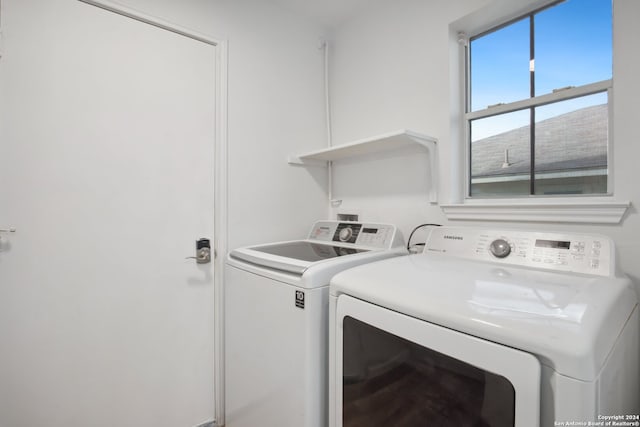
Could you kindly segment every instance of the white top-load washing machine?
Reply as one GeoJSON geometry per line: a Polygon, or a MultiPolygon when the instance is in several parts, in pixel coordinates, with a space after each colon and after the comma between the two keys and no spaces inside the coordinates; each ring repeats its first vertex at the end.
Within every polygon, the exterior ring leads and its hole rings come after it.
{"type": "Polygon", "coordinates": [[[327,423],[328,372],[328,286],[330,278],[338,272],[362,264],[391,257],[407,254],[402,238],[394,225],[350,222],[317,221],[305,240],[280,242],[237,249],[230,252],[225,273],[224,305],[225,343],[225,420],[228,427],[325,427],[327,423]]]}
{"type": "Polygon", "coordinates": [[[330,425],[343,427],[478,426],[640,425],[639,323],[637,294],[630,279],[615,271],[614,243],[602,236],[448,227],[433,228],[421,254],[381,261],[338,273],[330,283],[330,425]]]}

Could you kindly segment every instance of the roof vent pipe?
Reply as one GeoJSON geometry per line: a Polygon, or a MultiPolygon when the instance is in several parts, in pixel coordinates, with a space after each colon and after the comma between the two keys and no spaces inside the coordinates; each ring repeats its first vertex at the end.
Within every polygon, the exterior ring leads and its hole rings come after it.
{"type": "Polygon", "coordinates": [[[504,152],[504,158],[502,166],[502,168],[506,168],[510,166],[511,166],[511,164],[509,160],[509,149],[505,149],[504,152]]]}

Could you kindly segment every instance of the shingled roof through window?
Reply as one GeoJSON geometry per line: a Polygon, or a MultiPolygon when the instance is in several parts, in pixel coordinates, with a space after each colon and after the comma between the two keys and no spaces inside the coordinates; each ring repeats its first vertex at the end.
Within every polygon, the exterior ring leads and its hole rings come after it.
{"type": "MultiPolygon", "coordinates": [[[[581,109],[538,122],[536,126],[536,172],[560,172],[607,168],[608,114],[607,104],[581,109]]],[[[516,129],[476,141],[472,143],[472,177],[477,178],[528,174],[530,166],[529,126],[516,129]],[[508,150],[508,164],[505,164],[505,150],[508,150]]]]}

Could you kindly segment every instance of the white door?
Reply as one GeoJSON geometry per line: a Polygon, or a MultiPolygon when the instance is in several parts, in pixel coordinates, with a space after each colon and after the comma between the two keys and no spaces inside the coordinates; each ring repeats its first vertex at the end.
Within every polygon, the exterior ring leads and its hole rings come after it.
{"type": "Polygon", "coordinates": [[[0,426],[103,427],[191,427],[214,419],[213,352],[213,263],[199,265],[184,257],[194,255],[196,238],[213,238],[216,47],[74,0],[2,0],[3,53],[0,62],[0,227],[13,226],[18,232],[4,236],[0,249],[0,426]]]}

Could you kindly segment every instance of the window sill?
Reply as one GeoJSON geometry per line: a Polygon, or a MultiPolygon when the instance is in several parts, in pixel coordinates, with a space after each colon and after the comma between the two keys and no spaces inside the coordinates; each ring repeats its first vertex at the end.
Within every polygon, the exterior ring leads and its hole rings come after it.
{"type": "Polygon", "coordinates": [[[441,205],[442,210],[449,220],[509,221],[578,223],[607,224],[619,224],[632,203],[628,202],[620,202],[602,201],[598,202],[556,203],[552,202],[530,203],[509,203],[457,204],[441,205]]]}

